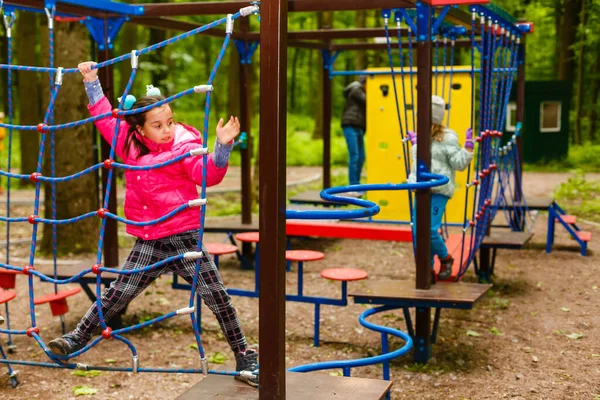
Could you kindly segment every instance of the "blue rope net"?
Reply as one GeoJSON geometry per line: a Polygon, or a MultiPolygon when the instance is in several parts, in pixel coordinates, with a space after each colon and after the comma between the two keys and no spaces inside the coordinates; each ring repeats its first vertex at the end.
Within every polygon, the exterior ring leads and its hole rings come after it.
{"type": "MultiPolygon", "coordinates": [[[[142,167],[131,166],[114,161],[120,119],[126,115],[144,112],[196,92],[198,87],[185,90],[149,107],[124,112],[122,101],[114,112],[54,126],[53,118],[55,102],[61,87],[62,77],[66,74],[78,72],[77,68],[66,69],[54,67],[54,33],[50,28],[50,66],[45,68],[12,65],[12,39],[8,34],[9,64],[1,64],[0,69],[8,70],[9,123],[1,123],[0,127],[7,128],[9,133],[8,167],[6,171],[0,171],[0,176],[7,177],[8,185],[7,212],[0,220],[7,223],[7,261],[0,264],[0,270],[14,271],[25,274],[28,278],[31,327],[27,329],[12,329],[8,323],[6,329],[0,329],[0,333],[10,335],[26,335],[33,338],[49,358],[49,362],[8,360],[3,350],[1,362],[7,365],[12,376],[11,364],[73,369],[88,369],[139,372],[157,372],[218,374],[235,376],[241,373],[209,370],[194,311],[199,304],[195,303],[202,246],[204,219],[206,208],[206,177],[208,130],[212,85],[230,40],[232,30],[228,30],[204,90],[206,94],[202,150],[189,153],[159,164],[142,167]],[[125,275],[148,271],[183,258],[196,259],[196,272],[187,306],[145,322],[113,331],[106,324],[101,307],[101,273],[106,272],[125,275]],[[134,221],[123,218],[108,211],[108,203],[116,169],[156,169],[179,162],[186,158],[203,156],[203,180],[200,200],[184,204],[159,218],[149,221],[134,221]],[[96,299],[102,334],[78,352],[65,356],[56,355],[51,352],[39,335],[40,330],[36,322],[33,277],[55,284],[55,294],[59,285],[74,283],[87,274],[97,274],[96,299]],[[201,207],[200,226],[197,251],[178,255],[145,267],[127,271],[102,267],[102,254],[106,221],[110,218],[126,224],[151,227],[191,207],[201,207]],[[164,368],[142,368],[138,366],[138,354],[134,345],[122,335],[176,316],[189,314],[197,343],[202,366],[198,369],[164,368]],[[109,159],[70,176],[56,177],[54,135],[56,131],[80,126],[108,117],[117,119],[109,159]],[[102,221],[98,240],[96,264],[68,279],[57,280],[56,267],[56,250],[57,244],[56,225],[74,223],[91,217],[100,217],[102,221]],[[12,73],[16,71],[49,72],[51,81],[51,96],[43,122],[36,126],[14,125],[12,119],[12,73]],[[109,170],[106,192],[101,209],[71,218],[60,220],[56,218],[56,183],[73,180],[104,167],[109,170]],[[70,363],[69,359],[84,353],[100,342],[112,338],[124,343],[131,351],[133,362],[131,368],[92,366],[70,363]],[[11,144],[12,134],[15,130],[40,132],[41,136],[36,172],[29,174],[11,173],[11,144]],[[28,218],[10,216],[10,179],[29,179],[35,182],[35,196],[33,214],[28,218]],[[10,224],[26,222],[32,224],[29,263],[24,268],[10,263],[9,253],[10,224]],[[53,276],[48,276],[34,269],[38,228],[40,223],[51,224],[53,228],[52,233],[54,272],[53,276]],[[52,206],[50,218],[39,218],[41,182],[50,184],[52,189],[52,206]],[[47,135],[50,136],[51,176],[41,175],[47,135]]],[[[232,25],[242,14],[238,12],[183,34],[137,51],[97,64],[96,69],[142,55],[223,24],[232,25]]],[[[133,67],[121,99],[125,99],[131,88],[138,69],[133,67]]],[[[47,10],[49,21],[53,21],[55,9],[47,10]]],[[[10,29],[15,18],[14,12],[5,28],[10,29]]]]}

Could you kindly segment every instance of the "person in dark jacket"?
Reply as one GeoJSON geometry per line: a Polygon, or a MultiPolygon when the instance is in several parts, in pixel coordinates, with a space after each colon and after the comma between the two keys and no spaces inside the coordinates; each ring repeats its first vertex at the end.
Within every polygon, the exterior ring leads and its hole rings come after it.
{"type": "MultiPolygon", "coordinates": [[[[343,94],[346,100],[342,117],[342,126],[344,135],[347,143],[349,156],[349,184],[352,185],[360,184],[361,172],[365,160],[364,137],[366,129],[366,76],[360,76],[359,80],[351,83],[345,88],[343,94]]],[[[363,194],[363,192],[347,193],[347,194],[359,196],[363,194]]]]}

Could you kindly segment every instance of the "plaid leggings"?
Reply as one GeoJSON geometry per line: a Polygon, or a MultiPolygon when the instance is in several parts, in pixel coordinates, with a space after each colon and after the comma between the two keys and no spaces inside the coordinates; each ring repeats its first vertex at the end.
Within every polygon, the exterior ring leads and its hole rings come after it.
{"type": "MultiPolygon", "coordinates": [[[[214,263],[210,257],[203,256],[201,260],[200,273],[198,279],[197,291],[206,304],[215,315],[227,340],[234,353],[245,352],[247,348],[247,343],[235,310],[232,305],[228,294],[214,263]]],[[[170,271],[177,274],[191,284],[195,270],[195,259],[181,259],[150,271],[128,275],[119,275],[102,294],[101,298],[103,315],[106,321],[121,312],[127,305],[156,279],[165,272],[170,271]]],[[[170,257],[197,249],[197,231],[190,231],[154,240],[147,240],[137,239],[122,269],[127,270],[144,267],[153,264],[170,257]]],[[[85,341],[89,341],[93,333],[98,332],[100,325],[96,304],[94,302],[72,333],[85,341]]],[[[203,245],[202,252],[208,254],[203,245]]]]}

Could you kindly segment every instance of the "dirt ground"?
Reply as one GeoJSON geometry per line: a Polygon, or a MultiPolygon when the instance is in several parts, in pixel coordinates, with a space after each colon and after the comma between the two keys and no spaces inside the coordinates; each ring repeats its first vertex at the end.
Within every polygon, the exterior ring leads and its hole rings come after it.
{"type": "MultiPolygon", "coordinates": [[[[542,213],[537,220],[534,239],[524,251],[498,251],[493,291],[472,311],[443,311],[437,343],[433,348],[433,357],[428,366],[414,365],[411,354],[394,361],[392,369],[392,399],[600,399],[600,268],[598,264],[600,247],[597,227],[582,222],[582,228],[594,232],[588,257],[582,257],[564,230],[558,229],[555,248],[551,254],[544,253],[547,219],[542,213]]],[[[0,399],[72,399],[76,385],[97,389],[94,399],[174,399],[202,379],[201,375],[102,372],[95,376],[76,376],[70,371],[17,365],[21,384],[14,390],[3,372],[0,378],[0,399]]],[[[380,353],[380,335],[359,326],[358,317],[366,307],[352,304],[345,308],[326,306],[321,311],[321,347],[312,347],[313,306],[287,302],[286,343],[286,362],[289,367],[319,361],[357,358],[380,353]]],[[[374,241],[304,239],[293,243],[295,248],[325,251],[326,259],[305,265],[305,294],[339,295],[339,285],[320,278],[319,271],[329,267],[352,267],[368,270],[370,280],[415,280],[415,269],[409,244],[374,241]]],[[[140,367],[200,368],[200,364],[189,317],[181,316],[127,335],[140,353],[140,367]]],[[[171,289],[171,276],[165,275],[129,306],[125,323],[132,324],[188,305],[189,293],[171,289]]],[[[104,340],[93,349],[73,361],[93,365],[130,367],[132,354],[123,343],[104,340]]],[[[212,368],[231,369],[234,363],[214,317],[203,307],[203,342],[207,355],[217,359],[225,357],[225,365],[211,364],[212,368]]],[[[258,300],[233,297],[249,341],[254,346],[258,340],[258,300]]],[[[25,329],[30,326],[26,278],[17,282],[17,298],[10,303],[12,329],[25,329]]],[[[251,289],[254,281],[253,272],[240,270],[238,262],[232,256],[221,259],[221,270],[226,286],[251,289]]],[[[567,176],[528,174],[525,178],[526,193],[536,196],[551,194],[554,186],[567,176]]],[[[36,316],[42,339],[47,342],[60,334],[60,321],[50,315],[47,305],[36,307],[36,316]]],[[[9,359],[48,361],[33,339],[20,335],[13,338],[18,350],[9,359]]],[[[72,329],[91,303],[82,292],[69,300],[70,311],[66,317],[67,327],[72,329]]],[[[405,330],[402,311],[380,314],[370,320],[405,330]]],[[[381,366],[355,368],[351,374],[356,377],[381,378],[381,366]]],[[[16,260],[27,255],[27,245],[15,245],[10,255],[16,260]]],[[[36,296],[51,292],[53,286],[35,281],[36,296]]],[[[288,276],[288,292],[295,293],[296,268],[288,276]]],[[[206,241],[225,241],[225,235],[206,235],[206,241]]],[[[350,284],[349,291],[360,286],[359,282],[350,284]]],[[[392,349],[401,346],[402,342],[391,342],[392,349]]],[[[475,281],[470,271],[465,281],[475,281]]],[[[6,335],[1,336],[6,346],[6,335]]]]}

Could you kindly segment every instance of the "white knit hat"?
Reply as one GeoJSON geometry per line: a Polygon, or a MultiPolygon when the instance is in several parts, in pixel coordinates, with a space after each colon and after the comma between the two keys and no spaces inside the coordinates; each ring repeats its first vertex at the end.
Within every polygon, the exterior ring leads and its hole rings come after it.
{"type": "Polygon", "coordinates": [[[431,102],[432,106],[432,123],[436,124],[443,125],[443,121],[445,110],[446,104],[443,98],[433,94],[431,102]]]}

